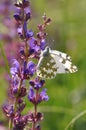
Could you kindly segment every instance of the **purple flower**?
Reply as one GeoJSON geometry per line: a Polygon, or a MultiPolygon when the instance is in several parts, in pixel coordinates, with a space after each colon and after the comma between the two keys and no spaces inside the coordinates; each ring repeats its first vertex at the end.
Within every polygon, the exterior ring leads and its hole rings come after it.
{"type": "Polygon", "coordinates": [[[19,74],[20,70],[20,66],[19,62],[15,59],[13,59],[12,62],[12,66],[10,70],[10,73],[15,76],[17,74],[19,74]]]}
{"type": "Polygon", "coordinates": [[[32,30],[27,30],[26,37],[27,38],[29,38],[33,36],[34,34],[32,30]]]}
{"type": "Polygon", "coordinates": [[[7,117],[12,118],[14,117],[14,110],[13,105],[9,105],[7,102],[6,104],[4,104],[2,108],[7,117]]]}
{"type": "Polygon", "coordinates": [[[25,57],[25,52],[23,47],[21,47],[19,51],[21,56],[21,58],[25,57]]]}
{"type": "Polygon", "coordinates": [[[29,72],[29,75],[32,76],[33,76],[36,71],[36,66],[31,60],[29,63],[28,61],[27,68],[29,72]]]}
{"type": "Polygon", "coordinates": [[[27,115],[23,115],[23,116],[19,113],[17,113],[14,119],[14,126],[13,130],[24,130],[25,126],[27,125],[29,116],[27,115]]]}
{"type": "Polygon", "coordinates": [[[40,47],[37,43],[36,39],[33,37],[31,37],[28,43],[28,44],[30,48],[30,50],[34,50],[34,52],[38,52],[40,49],[40,47]]]}
{"type": "Polygon", "coordinates": [[[18,72],[18,71],[16,67],[12,67],[10,70],[10,72],[12,75],[16,75],[18,72]]]}
{"type": "Polygon", "coordinates": [[[37,104],[42,102],[43,101],[48,101],[49,98],[47,94],[46,93],[46,89],[43,89],[42,92],[40,92],[37,96],[36,98],[36,94],[33,88],[30,86],[28,97],[29,101],[33,103],[33,104],[37,104]]]}
{"type": "Polygon", "coordinates": [[[31,11],[29,7],[25,7],[24,9],[25,15],[26,13],[25,21],[29,20],[31,17],[31,11]]]}
{"type": "Polygon", "coordinates": [[[31,76],[33,76],[36,70],[36,65],[31,61],[27,63],[25,62],[24,61],[24,66],[23,71],[24,79],[26,79],[30,77],[31,76]]]}
{"type": "Polygon", "coordinates": [[[20,14],[14,14],[14,17],[16,21],[21,21],[21,19],[19,15],[20,14]]]}
{"type": "Polygon", "coordinates": [[[25,14],[27,14],[31,12],[30,8],[29,7],[25,7],[27,8],[24,8],[25,14]]]}
{"type": "Polygon", "coordinates": [[[48,101],[49,99],[48,95],[46,93],[47,89],[43,89],[41,93],[40,94],[40,101],[48,101]]]}
{"type": "Polygon", "coordinates": [[[29,38],[33,36],[34,34],[32,30],[27,30],[27,22],[24,22],[23,29],[24,30],[24,34],[25,38],[29,38]]]}
{"type": "Polygon", "coordinates": [[[33,103],[35,103],[35,96],[36,96],[34,91],[32,87],[30,86],[28,97],[29,101],[33,103]]]}
{"type": "MultiPolygon", "coordinates": [[[[34,38],[33,35],[31,35],[31,38],[29,39],[29,41],[28,41],[28,46],[30,47],[30,50],[34,50],[34,53],[39,53],[40,51],[45,49],[46,42],[45,39],[43,39],[38,43],[37,39],[34,38]]],[[[34,34],[31,32],[31,34],[34,34]]],[[[30,32],[29,32],[30,33],[30,32]]],[[[30,34],[29,34],[30,35],[30,34]]]]}
{"type": "Polygon", "coordinates": [[[17,76],[19,75],[16,75],[12,77],[12,82],[11,80],[12,84],[12,94],[17,95],[18,94],[18,90],[20,85],[20,81],[21,79],[17,76]]]}
{"type": "Polygon", "coordinates": [[[19,26],[17,29],[18,34],[19,34],[23,35],[22,34],[23,29],[22,26],[19,26]]]}
{"type": "Polygon", "coordinates": [[[42,39],[40,45],[41,50],[44,50],[45,48],[46,43],[45,39],[42,39]]]}
{"type": "Polygon", "coordinates": [[[18,68],[19,70],[20,65],[18,61],[15,59],[13,59],[12,62],[12,66],[18,68]]]}
{"type": "Polygon", "coordinates": [[[17,85],[19,81],[19,76],[21,78],[22,76],[23,79],[27,79],[31,76],[33,76],[36,70],[36,65],[31,61],[27,63],[26,60],[24,63],[22,69],[19,63],[16,59],[14,59],[12,65],[12,66],[10,70],[11,75],[12,73],[14,83],[16,87],[16,83],[17,85]]]}
{"type": "Polygon", "coordinates": [[[36,89],[40,89],[42,86],[43,88],[43,86],[45,82],[44,80],[40,80],[37,78],[34,80],[30,80],[30,82],[29,82],[32,87],[36,89]]]}
{"type": "Polygon", "coordinates": [[[31,18],[31,15],[29,11],[26,15],[25,21],[26,21],[31,18]]]}

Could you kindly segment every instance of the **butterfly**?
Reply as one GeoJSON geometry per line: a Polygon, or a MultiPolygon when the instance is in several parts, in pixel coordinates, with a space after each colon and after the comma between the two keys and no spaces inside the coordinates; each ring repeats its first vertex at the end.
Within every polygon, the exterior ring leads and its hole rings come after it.
{"type": "Polygon", "coordinates": [[[45,79],[50,79],[55,77],[57,73],[73,73],[77,71],[78,70],[76,66],[72,64],[71,57],[66,54],[67,53],[63,53],[61,52],[56,50],[52,50],[48,47],[46,47],[45,50],[42,51],[40,55],[40,58],[37,65],[37,76],[38,76],[45,79]]]}

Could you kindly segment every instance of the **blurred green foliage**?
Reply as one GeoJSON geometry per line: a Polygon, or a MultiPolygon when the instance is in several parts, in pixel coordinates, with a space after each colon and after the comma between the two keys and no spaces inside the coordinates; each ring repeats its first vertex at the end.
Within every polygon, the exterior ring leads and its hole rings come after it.
{"type": "MultiPolygon", "coordinates": [[[[37,28],[35,25],[41,22],[43,18],[41,18],[44,13],[45,12],[48,16],[52,18],[52,22],[50,26],[47,29],[48,34],[47,41],[49,46],[50,43],[51,48],[59,50],[65,52],[71,56],[73,60],[73,62],[78,68],[78,72],[73,74],[58,74],[56,78],[51,80],[47,80],[46,82],[46,86],[48,90],[48,95],[50,96],[50,100],[48,102],[40,104],[39,109],[42,112],[44,112],[44,119],[42,123],[41,122],[42,129],[47,130],[64,130],[70,121],[78,114],[86,109],[86,57],[86,7],[86,0],[31,0],[32,18],[32,19],[28,27],[31,28],[37,32],[37,28]]],[[[6,94],[7,84],[4,79],[3,71],[5,71],[3,67],[3,65],[0,69],[0,86],[1,84],[0,93],[0,101],[1,105],[3,103],[5,98],[6,98],[6,94]]],[[[81,117],[67,130],[86,130],[86,115],[85,115],[81,117]]],[[[27,106],[26,111],[27,111],[31,109],[31,104],[25,99],[27,103],[27,106]]],[[[1,116],[1,111],[0,114],[1,116]]]]}

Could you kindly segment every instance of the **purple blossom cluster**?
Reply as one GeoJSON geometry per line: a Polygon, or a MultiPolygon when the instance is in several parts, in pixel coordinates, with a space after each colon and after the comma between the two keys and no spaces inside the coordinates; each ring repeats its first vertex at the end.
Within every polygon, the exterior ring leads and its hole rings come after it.
{"type": "Polygon", "coordinates": [[[43,101],[48,101],[49,98],[46,92],[47,90],[48,89],[44,88],[45,80],[41,79],[40,77],[36,76],[36,64],[38,61],[39,60],[41,51],[45,49],[46,44],[46,40],[45,40],[47,35],[45,32],[46,26],[50,24],[51,20],[49,17],[48,19],[44,13],[43,20],[43,24],[39,24],[38,27],[38,32],[35,38],[33,30],[32,29],[28,29],[27,24],[28,26],[28,21],[32,20],[31,19],[30,2],[27,0],[23,0],[22,1],[15,3],[16,11],[16,12],[14,15],[17,27],[17,33],[21,40],[23,44],[20,48],[19,50],[18,59],[15,59],[11,60],[11,66],[10,71],[11,77],[9,80],[9,89],[8,93],[9,97],[8,102],[6,102],[3,106],[3,110],[5,114],[8,118],[9,120],[9,130],[24,130],[30,123],[30,125],[28,128],[28,130],[41,130],[41,128],[39,122],[40,121],[43,119],[43,114],[37,111],[37,105],[43,101]],[[27,113],[26,115],[22,114],[22,113],[26,106],[24,99],[25,95],[30,103],[31,102],[34,107],[34,111],[27,113]],[[29,90],[26,84],[27,81],[29,81],[29,90]],[[36,62],[35,64],[34,60],[35,58],[36,62]]]}

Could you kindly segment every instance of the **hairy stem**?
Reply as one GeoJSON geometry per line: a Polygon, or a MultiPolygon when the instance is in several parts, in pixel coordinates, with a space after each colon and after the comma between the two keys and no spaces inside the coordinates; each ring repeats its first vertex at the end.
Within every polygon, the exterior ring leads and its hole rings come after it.
{"type": "Polygon", "coordinates": [[[12,119],[9,119],[9,130],[12,130],[13,126],[13,122],[12,119]]]}
{"type": "MultiPolygon", "coordinates": [[[[37,103],[36,104],[35,102],[34,109],[34,119],[33,126],[32,130],[36,130],[35,129],[37,123],[36,119],[37,115],[37,103]]],[[[38,90],[36,90],[36,102],[37,102],[38,98],[38,90]]]]}

